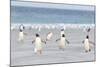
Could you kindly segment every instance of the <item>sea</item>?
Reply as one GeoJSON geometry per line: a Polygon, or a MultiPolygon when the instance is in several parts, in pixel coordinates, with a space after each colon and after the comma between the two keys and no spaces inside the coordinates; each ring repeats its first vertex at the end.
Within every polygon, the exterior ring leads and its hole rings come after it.
{"type": "Polygon", "coordinates": [[[63,26],[64,25],[69,25],[67,24],[72,25],[95,25],[95,10],[91,11],[87,10],[78,10],[70,9],[72,10],[68,9],[62,9],[48,8],[38,7],[34,7],[18,6],[11,6],[11,24],[19,25],[21,24],[30,25],[34,24],[33,25],[35,24],[40,25],[46,24],[44,25],[55,25],[56,27],[57,23],[59,26],[59,24],[63,26]]]}

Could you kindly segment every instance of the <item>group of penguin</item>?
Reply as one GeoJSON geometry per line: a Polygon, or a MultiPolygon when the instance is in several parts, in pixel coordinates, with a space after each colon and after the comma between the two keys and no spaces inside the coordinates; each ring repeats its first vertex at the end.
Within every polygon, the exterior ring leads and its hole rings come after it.
{"type": "MultiPolygon", "coordinates": [[[[36,37],[35,40],[31,41],[33,42],[31,43],[35,45],[34,50],[35,53],[39,55],[41,55],[43,50],[43,43],[46,44],[46,42],[50,40],[53,36],[53,33],[51,32],[49,32],[46,37],[46,39],[47,40],[43,41],[38,33],[35,34],[36,37]]],[[[69,44],[70,43],[65,37],[64,29],[61,29],[61,33],[59,34],[61,34],[60,38],[56,40],[56,42],[59,41],[59,46],[58,44],[59,48],[59,49],[64,50],[66,47],[66,43],[69,44]]],[[[83,39],[85,40],[81,42],[85,44],[84,45],[85,52],[90,52],[91,50],[91,43],[90,45],[91,41],[89,41],[89,36],[87,35],[85,39],[83,39]]],[[[22,31],[26,28],[22,25],[20,25],[19,28],[19,39],[17,40],[22,41],[23,41],[24,37],[24,32],[22,31]]],[[[91,29],[89,29],[91,28],[87,29],[87,32],[90,32],[91,29]]]]}

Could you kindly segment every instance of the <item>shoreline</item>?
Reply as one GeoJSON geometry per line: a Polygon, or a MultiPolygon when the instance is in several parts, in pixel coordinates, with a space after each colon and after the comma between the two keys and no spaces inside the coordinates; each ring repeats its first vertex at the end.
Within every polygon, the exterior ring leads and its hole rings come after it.
{"type": "MultiPolygon", "coordinates": [[[[33,28],[31,29],[43,28],[54,29],[54,28],[58,29],[61,28],[59,29],[64,28],[95,28],[95,24],[62,24],[64,23],[60,24],[55,24],[57,23],[53,24],[34,24],[24,23],[23,26],[24,24],[25,28],[33,28]]],[[[11,29],[18,29],[20,27],[18,26],[22,24],[21,23],[15,24],[17,23],[12,23],[11,25],[11,29]]]]}

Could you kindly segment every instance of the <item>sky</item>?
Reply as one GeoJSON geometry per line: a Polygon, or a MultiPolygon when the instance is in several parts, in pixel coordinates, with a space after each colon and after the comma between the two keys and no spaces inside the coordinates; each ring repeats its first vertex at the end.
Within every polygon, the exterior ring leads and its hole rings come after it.
{"type": "Polygon", "coordinates": [[[16,1],[12,0],[11,2],[11,6],[19,6],[30,7],[34,7],[47,8],[51,8],[64,9],[77,10],[81,10],[94,11],[95,10],[95,6],[91,5],[93,6],[87,5],[82,6],[84,5],[78,5],[64,4],[57,4],[47,3],[33,2],[28,2],[20,1],[16,1]]]}
{"type": "Polygon", "coordinates": [[[92,5],[96,5],[96,1],[94,0],[12,0],[15,1],[35,1],[46,2],[50,2],[63,3],[70,3],[73,4],[71,3],[76,4],[83,4],[92,5]]]}

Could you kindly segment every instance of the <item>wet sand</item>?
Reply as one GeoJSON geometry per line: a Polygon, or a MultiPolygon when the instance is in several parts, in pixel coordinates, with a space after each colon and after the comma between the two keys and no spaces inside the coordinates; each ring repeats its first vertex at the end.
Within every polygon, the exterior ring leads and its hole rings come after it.
{"type": "MultiPolygon", "coordinates": [[[[70,44],[66,44],[66,47],[64,51],[60,50],[58,47],[58,42],[56,42],[56,39],[60,38],[60,29],[47,29],[43,28],[45,29],[41,29],[40,33],[37,29],[27,29],[23,32],[27,33],[27,36],[26,34],[23,42],[19,42],[18,39],[18,32],[20,32],[16,29],[11,31],[11,66],[27,65],[32,65],[45,64],[58,63],[62,63],[77,62],[91,61],[95,61],[95,47],[92,47],[92,48],[91,52],[87,53],[85,53],[84,46],[82,43],[82,41],[86,38],[84,37],[88,34],[82,30],[84,29],[74,28],[67,28],[65,31],[66,39],[69,40],[70,44]],[[52,40],[49,41],[45,44],[43,44],[43,52],[41,56],[38,56],[38,55],[34,53],[34,44],[32,44],[32,40],[36,39],[35,38],[35,34],[38,33],[39,33],[42,39],[45,40],[46,38],[46,36],[48,32],[52,32],[53,34],[52,40]]],[[[95,42],[95,32],[94,34],[95,30],[93,29],[92,29],[89,34],[90,40],[90,41],[95,42]]]]}

